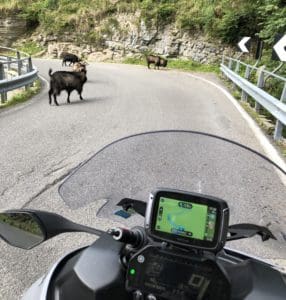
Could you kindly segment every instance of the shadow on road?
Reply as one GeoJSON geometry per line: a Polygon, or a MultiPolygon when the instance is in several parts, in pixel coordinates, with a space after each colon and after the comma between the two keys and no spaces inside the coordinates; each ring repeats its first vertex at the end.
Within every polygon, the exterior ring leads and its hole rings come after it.
{"type": "Polygon", "coordinates": [[[86,83],[101,84],[109,84],[109,82],[105,80],[101,80],[97,79],[92,80],[88,79],[86,83]]]}
{"type": "MultiPolygon", "coordinates": [[[[106,101],[110,99],[110,97],[98,97],[94,98],[84,98],[84,100],[77,99],[75,100],[69,100],[72,102],[68,103],[67,103],[65,99],[63,102],[58,101],[60,107],[61,106],[68,105],[66,106],[72,105],[76,105],[87,104],[93,102],[99,102],[106,101]]],[[[51,106],[56,106],[53,102],[53,105],[51,106]]]]}

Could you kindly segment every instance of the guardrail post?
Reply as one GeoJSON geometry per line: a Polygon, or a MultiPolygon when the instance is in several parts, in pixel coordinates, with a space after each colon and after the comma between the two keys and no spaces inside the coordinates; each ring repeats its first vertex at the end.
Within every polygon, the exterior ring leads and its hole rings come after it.
{"type": "MultiPolygon", "coordinates": [[[[240,68],[240,64],[239,60],[237,60],[234,72],[237,73],[238,73],[240,68]]],[[[236,87],[235,83],[233,83],[233,89],[237,88],[236,87]]]]}
{"type": "MultiPolygon", "coordinates": [[[[274,140],[278,140],[282,138],[283,124],[278,120],[277,119],[274,133],[274,140]]],[[[286,103],[286,84],[285,82],[281,97],[280,99],[282,103],[286,103]]]]}
{"type": "Polygon", "coordinates": [[[11,61],[12,61],[11,57],[7,57],[7,67],[9,72],[11,69],[11,61]]]}
{"type": "Polygon", "coordinates": [[[240,61],[237,61],[235,69],[235,72],[238,73],[240,69],[240,61]]]}
{"type": "Polygon", "coordinates": [[[28,59],[29,72],[31,72],[33,70],[32,59],[30,55],[28,59]]]}
{"type": "MultiPolygon", "coordinates": [[[[30,73],[29,72],[29,64],[27,64],[26,67],[26,74],[30,73]]],[[[25,90],[27,91],[31,85],[29,84],[25,86],[25,90]]]]}
{"type": "Polygon", "coordinates": [[[232,59],[229,59],[228,67],[231,71],[232,67],[232,59]]]}
{"type": "MultiPolygon", "coordinates": [[[[225,63],[225,56],[223,53],[222,57],[222,61],[221,65],[225,65],[226,61],[225,63]]],[[[225,78],[227,78],[227,76],[223,73],[225,72],[221,71],[221,75],[225,78]]]]}
{"type": "MultiPolygon", "coordinates": [[[[0,64],[0,80],[6,79],[5,78],[4,66],[1,62],[0,64]]],[[[6,92],[2,92],[1,95],[1,103],[5,103],[7,100],[7,94],[6,92]]]]}
{"type": "MultiPolygon", "coordinates": [[[[263,69],[259,75],[258,82],[257,80],[257,85],[259,88],[263,88],[265,83],[264,74],[263,69]]],[[[255,102],[255,111],[259,113],[261,109],[261,105],[257,102],[255,102]]]]}
{"type": "MultiPolygon", "coordinates": [[[[245,79],[247,79],[248,80],[250,76],[251,70],[249,65],[247,65],[245,72],[245,76],[244,74],[245,79]]],[[[248,94],[244,91],[242,89],[241,100],[243,101],[247,101],[248,97],[248,94]]]]}
{"type": "MultiPolygon", "coordinates": [[[[30,55],[27,61],[26,70],[27,74],[28,73],[32,72],[33,69],[31,56],[30,55]]],[[[29,84],[25,86],[25,90],[28,90],[32,85],[33,84],[29,84]]]]}
{"type": "Polygon", "coordinates": [[[17,50],[17,54],[18,66],[18,76],[22,75],[21,74],[22,65],[22,61],[20,60],[21,58],[20,52],[18,51],[17,50]]]}

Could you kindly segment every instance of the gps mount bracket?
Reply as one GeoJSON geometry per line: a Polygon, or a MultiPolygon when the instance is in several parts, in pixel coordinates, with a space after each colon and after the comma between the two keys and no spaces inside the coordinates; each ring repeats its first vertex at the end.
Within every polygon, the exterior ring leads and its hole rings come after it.
{"type": "Polygon", "coordinates": [[[136,213],[144,217],[145,217],[146,210],[147,204],[146,202],[129,198],[125,198],[121,200],[117,204],[117,206],[121,206],[123,209],[124,210],[128,212],[129,209],[133,209],[136,213]]]}

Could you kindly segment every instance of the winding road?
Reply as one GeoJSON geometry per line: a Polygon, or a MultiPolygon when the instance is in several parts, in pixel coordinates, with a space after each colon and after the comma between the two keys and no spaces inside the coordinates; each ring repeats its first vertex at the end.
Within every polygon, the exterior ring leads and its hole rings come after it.
{"type": "MultiPolygon", "coordinates": [[[[202,131],[232,139],[264,153],[268,146],[263,147],[264,137],[259,139],[232,101],[222,92],[224,86],[214,74],[195,74],[176,71],[154,71],[142,66],[90,63],[87,68],[88,80],[83,90],[84,101],[80,101],[76,91],[71,94],[71,104],[67,105],[65,91],[58,99],[60,106],[48,105],[48,87],[46,82],[41,93],[25,104],[0,112],[0,209],[29,207],[56,212],[83,224],[107,228],[117,224],[115,220],[105,221],[96,218],[96,212],[105,201],[99,200],[77,208],[69,207],[58,194],[58,187],[67,174],[77,166],[105,145],[121,137],[146,131],[170,129],[182,129],[202,131]]],[[[28,252],[10,247],[0,241],[0,299],[18,299],[25,289],[42,274],[46,271],[48,267],[63,254],[81,245],[89,244],[95,238],[85,234],[67,234],[55,238],[28,252]]],[[[52,60],[34,59],[33,62],[37,67],[42,78],[48,80],[48,68],[55,70],[62,69],[60,60],[52,60]]]]}

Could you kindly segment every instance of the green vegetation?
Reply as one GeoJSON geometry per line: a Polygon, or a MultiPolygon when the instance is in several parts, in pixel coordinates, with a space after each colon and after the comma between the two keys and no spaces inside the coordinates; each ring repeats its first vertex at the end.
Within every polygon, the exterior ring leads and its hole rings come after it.
{"type": "Polygon", "coordinates": [[[18,46],[17,47],[18,50],[28,54],[30,55],[34,55],[40,52],[40,51],[44,50],[44,48],[40,46],[35,42],[32,41],[28,42],[28,41],[24,43],[20,43],[22,44],[18,46]]]}
{"type": "MultiPolygon", "coordinates": [[[[210,37],[217,38],[227,43],[236,43],[239,36],[258,36],[264,39],[269,46],[273,41],[275,34],[279,33],[284,34],[286,30],[286,24],[285,20],[286,10],[285,0],[256,0],[252,1],[246,0],[156,0],[84,0],[80,1],[72,0],[1,0],[0,7],[1,12],[16,10],[21,12],[22,16],[28,21],[29,26],[33,28],[38,26],[48,33],[74,32],[78,34],[84,33],[91,41],[90,33],[95,31],[97,34],[112,33],[112,29],[120,26],[116,19],[116,13],[131,13],[140,12],[138,18],[145,20],[147,26],[159,27],[171,23],[176,23],[177,27],[184,31],[198,30],[210,37]],[[110,18],[110,22],[105,22],[106,18],[110,18]]],[[[97,35],[94,41],[98,41],[97,35]]]]}
{"type": "MultiPolygon", "coordinates": [[[[256,122],[259,126],[267,135],[272,136],[273,136],[275,125],[276,120],[265,110],[264,109],[259,113],[256,112],[253,108],[253,106],[254,100],[250,100],[250,102],[240,102],[241,105],[246,111],[256,122]]],[[[275,143],[278,147],[281,153],[285,158],[286,156],[286,146],[285,139],[286,135],[285,128],[284,128],[282,133],[283,139],[276,141],[275,142],[275,143]]]]}
{"type": "Polygon", "coordinates": [[[27,90],[23,91],[20,92],[16,94],[8,101],[2,104],[0,104],[0,109],[3,108],[18,104],[18,103],[22,103],[28,100],[35,95],[38,94],[41,88],[41,82],[40,80],[36,80],[34,83],[34,85],[27,90]]]}
{"type": "Polygon", "coordinates": [[[2,0],[0,3],[0,11],[3,13],[7,12],[12,11],[18,10],[22,8],[21,1],[17,0],[2,0]]]}
{"type": "MultiPolygon", "coordinates": [[[[224,83],[229,89],[234,97],[238,100],[240,104],[244,109],[255,121],[260,128],[272,139],[275,128],[276,119],[265,109],[262,106],[258,114],[255,110],[255,101],[252,97],[248,96],[247,101],[241,101],[241,91],[233,86],[233,84],[222,76],[219,77],[224,81],[224,83]]],[[[286,157],[286,129],[284,126],[282,133],[283,139],[277,141],[273,141],[279,149],[282,155],[286,157]]],[[[256,84],[257,79],[257,75],[254,73],[251,77],[251,81],[256,84]]],[[[281,94],[277,97],[279,98],[281,94]]],[[[278,90],[278,88],[275,89],[278,90]]]]}
{"type": "Polygon", "coordinates": [[[203,72],[210,72],[219,73],[219,67],[218,65],[204,64],[199,63],[191,60],[173,59],[168,61],[168,67],[172,68],[173,69],[178,69],[190,71],[203,72]]]}
{"type": "MultiPolygon", "coordinates": [[[[219,66],[217,65],[203,64],[190,60],[182,59],[169,59],[168,61],[168,65],[167,67],[172,69],[176,69],[188,71],[205,72],[213,72],[218,74],[220,72],[219,70],[219,66]]],[[[127,64],[144,65],[146,66],[146,60],[142,58],[140,58],[131,57],[123,60],[123,63],[127,64]]],[[[151,69],[153,66],[152,64],[151,69]]]]}
{"type": "Polygon", "coordinates": [[[142,65],[146,65],[146,60],[142,58],[130,57],[126,58],[123,61],[123,63],[127,64],[142,65]]]}
{"type": "Polygon", "coordinates": [[[1,213],[0,216],[0,222],[11,226],[28,232],[37,235],[41,237],[43,237],[43,233],[36,220],[28,214],[26,213],[17,213],[19,214],[13,213],[1,213]]]}
{"type": "MultiPolygon", "coordinates": [[[[131,14],[136,18],[135,23],[139,27],[143,19],[147,27],[160,29],[169,24],[174,24],[182,32],[200,32],[211,40],[218,40],[231,45],[235,45],[240,37],[247,36],[262,38],[265,42],[264,56],[262,58],[260,65],[266,65],[266,69],[273,70],[279,63],[270,59],[275,35],[286,33],[286,9],[285,0],[196,0],[61,0],[1,0],[0,5],[0,13],[13,12],[20,13],[27,21],[29,30],[37,29],[47,34],[65,35],[69,34],[73,37],[76,44],[89,44],[99,48],[104,47],[104,41],[112,38],[115,32],[128,32],[125,26],[118,21],[118,13],[126,13],[131,14]]],[[[219,73],[219,65],[205,65],[189,60],[169,59],[168,68],[190,71],[211,72],[219,73]]],[[[269,77],[264,88],[270,94],[279,98],[284,85],[269,77]]],[[[33,42],[27,42],[19,49],[32,55],[43,50],[33,42]]],[[[133,64],[146,65],[145,59],[135,58],[125,58],[123,62],[133,64]]],[[[10,103],[25,101],[29,96],[30,90],[14,98],[10,103]]],[[[252,72],[250,81],[256,84],[258,78],[256,72],[252,72]]],[[[262,108],[262,112],[270,122],[276,121],[262,108]]],[[[244,61],[253,65],[256,61],[244,55],[244,61]]],[[[286,77],[286,67],[278,72],[286,77]]],[[[239,73],[243,76],[246,70],[242,67],[239,73]]],[[[254,102],[249,98],[249,105],[254,107],[254,102]]]]}

